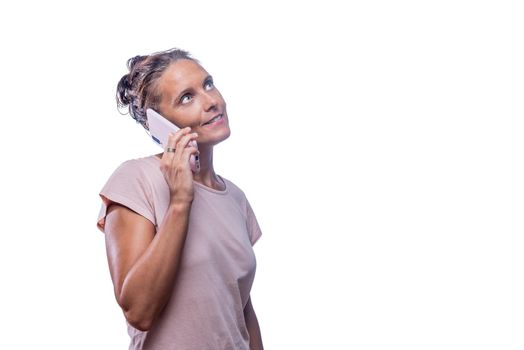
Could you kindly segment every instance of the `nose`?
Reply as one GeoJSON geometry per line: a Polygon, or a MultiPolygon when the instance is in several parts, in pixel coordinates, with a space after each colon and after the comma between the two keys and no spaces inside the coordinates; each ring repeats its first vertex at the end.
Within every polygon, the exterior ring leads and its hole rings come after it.
{"type": "Polygon", "coordinates": [[[215,110],[216,109],[217,109],[218,102],[218,98],[215,94],[211,93],[205,93],[204,96],[204,109],[206,112],[215,110]]]}

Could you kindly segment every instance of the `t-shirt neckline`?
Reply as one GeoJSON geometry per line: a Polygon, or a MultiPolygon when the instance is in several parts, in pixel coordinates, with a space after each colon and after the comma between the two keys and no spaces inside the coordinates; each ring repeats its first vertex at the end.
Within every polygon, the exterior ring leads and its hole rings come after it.
{"type": "MultiPolygon", "coordinates": [[[[207,191],[218,194],[226,195],[228,192],[229,187],[226,182],[220,175],[216,174],[220,179],[226,188],[223,190],[219,190],[211,188],[193,180],[193,184],[194,184],[196,188],[200,188],[207,191]]],[[[155,155],[150,156],[153,158],[158,162],[161,160],[155,155]]]]}

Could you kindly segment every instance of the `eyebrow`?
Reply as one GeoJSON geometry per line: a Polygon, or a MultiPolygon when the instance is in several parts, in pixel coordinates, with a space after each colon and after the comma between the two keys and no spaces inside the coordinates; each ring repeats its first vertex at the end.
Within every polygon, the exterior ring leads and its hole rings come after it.
{"type": "MultiPolygon", "coordinates": [[[[181,97],[187,93],[192,91],[194,89],[190,87],[185,89],[177,95],[173,102],[175,104],[179,101],[181,97]]],[[[207,75],[203,80],[204,85],[207,81],[212,80],[213,80],[213,77],[211,75],[207,75]]]]}

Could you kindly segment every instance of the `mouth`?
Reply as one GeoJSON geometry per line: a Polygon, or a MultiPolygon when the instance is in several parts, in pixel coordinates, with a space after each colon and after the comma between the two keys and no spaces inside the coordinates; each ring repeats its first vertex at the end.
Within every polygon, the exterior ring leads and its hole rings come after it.
{"type": "Polygon", "coordinates": [[[215,116],[206,122],[202,124],[202,126],[211,124],[219,121],[223,119],[223,114],[222,113],[215,116]]]}

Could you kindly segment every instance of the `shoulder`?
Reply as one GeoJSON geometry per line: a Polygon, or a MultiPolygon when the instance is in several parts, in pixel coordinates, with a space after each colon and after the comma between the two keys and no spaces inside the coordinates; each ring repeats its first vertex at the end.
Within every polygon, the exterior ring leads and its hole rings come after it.
{"type": "Polygon", "coordinates": [[[140,158],[135,158],[124,161],[118,165],[100,191],[100,195],[107,197],[113,197],[121,199],[124,197],[136,201],[146,198],[151,203],[154,201],[155,195],[164,180],[158,166],[151,157],[144,157],[140,158]]]}
{"type": "Polygon", "coordinates": [[[104,185],[104,190],[111,188],[142,188],[142,190],[150,191],[157,186],[158,182],[162,183],[163,177],[158,165],[158,161],[152,158],[153,156],[148,157],[134,158],[121,162],[113,171],[104,185]]]}
{"type": "Polygon", "coordinates": [[[154,224],[157,222],[155,214],[155,205],[157,198],[155,191],[155,186],[154,163],[147,157],[142,158],[137,158],[124,161],[118,165],[102,188],[99,193],[103,201],[102,207],[99,214],[98,225],[102,230],[105,224],[105,218],[108,212],[109,206],[113,203],[117,203],[128,208],[137,213],[143,216],[154,224]]]}
{"type": "Polygon", "coordinates": [[[229,192],[237,194],[244,194],[244,192],[240,189],[241,188],[234,183],[234,182],[229,179],[224,177],[225,176],[220,175],[220,177],[224,182],[228,191],[229,192]]]}
{"type": "Polygon", "coordinates": [[[158,161],[154,159],[156,156],[149,156],[131,159],[121,162],[114,171],[112,176],[118,175],[121,176],[135,176],[133,177],[142,176],[146,176],[152,172],[159,171],[158,161]]]}
{"type": "Polygon", "coordinates": [[[222,176],[220,176],[224,181],[228,190],[229,195],[235,199],[238,202],[242,204],[244,207],[247,199],[244,191],[237,185],[232,181],[222,176]]]}

